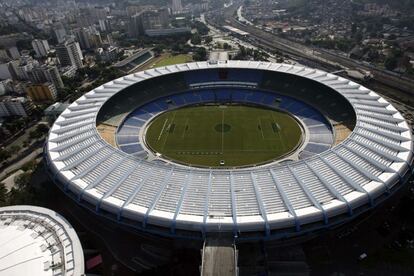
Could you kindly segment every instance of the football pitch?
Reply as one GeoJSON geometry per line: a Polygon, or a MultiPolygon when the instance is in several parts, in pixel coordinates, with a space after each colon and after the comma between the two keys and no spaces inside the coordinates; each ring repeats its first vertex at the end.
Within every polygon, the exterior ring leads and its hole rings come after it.
{"type": "Polygon", "coordinates": [[[213,167],[234,167],[258,164],[280,158],[293,151],[302,143],[302,129],[297,121],[288,114],[281,111],[252,106],[236,105],[204,105],[202,106],[191,106],[165,112],[154,119],[146,129],[145,138],[147,144],[151,149],[167,158],[189,165],[213,167]]]}

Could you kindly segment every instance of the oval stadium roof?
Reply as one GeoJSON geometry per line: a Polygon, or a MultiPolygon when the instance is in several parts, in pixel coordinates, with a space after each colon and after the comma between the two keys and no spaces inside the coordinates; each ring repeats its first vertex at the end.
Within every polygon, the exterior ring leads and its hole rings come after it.
{"type": "Polygon", "coordinates": [[[247,61],[230,61],[220,63],[198,62],[163,67],[125,76],[94,89],[75,101],[56,121],[51,129],[45,152],[50,171],[63,188],[82,202],[88,202],[98,210],[103,209],[120,221],[135,221],[134,225],[144,229],[160,228],[171,234],[186,233],[203,233],[219,231],[238,233],[252,232],[271,235],[289,228],[298,233],[309,225],[328,225],[358,212],[362,206],[374,206],[377,200],[394,188],[410,172],[413,159],[413,144],[410,128],[400,113],[382,97],[367,88],[341,77],[318,70],[294,65],[247,61]],[[346,98],[355,110],[357,121],[352,133],[343,141],[330,149],[307,159],[281,164],[274,163],[255,168],[239,169],[202,169],[155,162],[127,154],[105,142],[96,130],[96,117],[102,105],[115,94],[136,83],[164,75],[210,68],[241,68],[286,73],[313,80],[329,87],[346,98]]]}

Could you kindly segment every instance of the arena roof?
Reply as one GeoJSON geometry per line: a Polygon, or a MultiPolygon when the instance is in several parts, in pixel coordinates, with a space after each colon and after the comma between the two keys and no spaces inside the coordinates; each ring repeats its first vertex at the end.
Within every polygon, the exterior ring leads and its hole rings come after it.
{"type": "Polygon", "coordinates": [[[216,231],[243,232],[264,232],[268,234],[280,229],[294,228],[298,231],[308,225],[318,223],[326,225],[343,215],[356,213],[360,206],[373,206],[378,198],[388,193],[407,175],[411,174],[411,164],[413,160],[413,146],[410,128],[400,113],[386,100],[374,92],[356,83],[338,76],[318,70],[299,66],[251,61],[229,61],[225,63],[196,62],[157,68],[122,77],[90,91],[73,103],[56,121],[50,132],[45,151],[48,164],[54,178],[79,199],[91,203],[98,210],[103,209],[117,216],[120,221],[124,218],[139,222],[139,227],[159,226],[173,233],[177,230],[186,230],[192,232],[212,232],[216,231]],[[96,117],[103,104],[123,89],[139,82],[164,75],[197,70],[220,68],[241,68],[290,74],[315,81],[329,87],[346,98],[355,110],[357,121],[352,133],[341,143],[313,157],[284,164],[271,164],[255,168],[239,169],[200,169],[156,162],[129,155],[103,141],[96,128],[96,117]]]}
{"type": "Polygon", "coordinates": [[[0,270],[1,274],[18,276],[23,275],[84,275],[84,261],[82,248],[78,236],[72,227],[63,217],[51,210],[34,206],[10,206],[0,208],[0,256],[0,270]]]}

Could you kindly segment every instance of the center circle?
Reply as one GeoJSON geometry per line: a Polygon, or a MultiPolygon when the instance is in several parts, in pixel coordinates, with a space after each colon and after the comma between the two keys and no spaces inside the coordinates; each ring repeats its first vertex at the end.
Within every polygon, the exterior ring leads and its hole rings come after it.
{"type": "Polygon", "coordinates": [[[222,124],[217,124],[214,128],[217,132],[221,132],[225,133],[230,131],[231,130],[231,126],[227,124],[221,123],[222,124]]]}
{"type": "Polygon", "coordinates": [[[164,159],[187,165],[199,167],[209,167],[232,168],[258,165],[282,159],[292,154],[303,143],[303,129],[298,120],[288,113],[280,110],[261,106],[231,103],[226,106],[214,104],[203,104],[183,107],[166,111],[152,119],[146,126],[143,137],[146,145],[154,154],[164,159]]]}

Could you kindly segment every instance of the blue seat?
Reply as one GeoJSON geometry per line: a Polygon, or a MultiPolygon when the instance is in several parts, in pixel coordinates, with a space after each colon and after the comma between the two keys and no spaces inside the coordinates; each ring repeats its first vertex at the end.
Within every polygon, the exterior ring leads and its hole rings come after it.
{"type": "Polygon", "coordinates": [[[134,117],[131,117],[126,120],[125,119],[124,125],[132,126],[135,127],[139,127],[143,126],[145,122],[134,117]]]}
{"type": "Polygon", "coordinates": [[[263,104],[268,105],[270,106],[274,104],[274,99],[275,101],[276,97],[277,96],[269,94],[265,94],[265,95],[262,101],[263,104]]]}
{"type": "Polygon", "coordinates": [[[130,136],[123,136],[117,135],[117,141],[118,145],[123,145],[137,143],[139,142],[138,135],[130,136]]]}
{"type": "Polygon", "coordinates": [[[162,111],[162,109],[154,103],[151,103],[146,105],[142,107],[141,108],[141,109],[153,114],[156,114],[162,111]]]}
{"type": "Polygon", "coordinates": [[[161,99],[160,99],[153,103],[156,105],[161,109],[159,110],[167,110],[168,108],[168,104],[166,102],[167,99],[165,98],[161,99]]]}
{"type": "Polygon", "coordinates": [[[142,119],[140,120],[146,121],[152,117],[146,110],[140,109],[138,109],[134,111],[132,115],[137,118],[142,119]]]}
{"type": "Polygon", "coordinates": [[[317,133],[313,133],[311,132],[309,136],[309,142],[324,144],[328,144],[329,145],[333,143],[333,138],[331,133],[323,133],[321,134],[317,133]]]}
{"type": "Polygon", "coordinates": [[[211,102],[216,100],[216,97],[214,92],[205,90],[203,91],[198,92],[200,93],[201,99],[203,101],[207,101],[211,102]]]}
{"type": "Polygon", "coordinates": [[[232,98],[232,93],[230,89],[219,89],[215,91],[217,98],[218,101],[230,101],[232,98]]]}
{"type": "Polygon", "coordinates": [[[313,153],[303,150],[305,151],[302,151],[299,155],[299,159],[305,159],[314,155],[316,154],[314,153],[313,153]]]}
{"type": "Polygon", "coordinates": [[[196,97],[192,92],[189,93],[181,94],[182,98],[184,99],[186,103],[191,103],[189,104],[196,103],[200,102],[200,98],[196,97]]]}
{"type": "Polygon", "coordinates": [[[324,124],[324,122],[320,120],[312,118],[304,118],[303,121],[304,122],[306,126],[310,127],[318,125],[324,124]]]}
{"type": "Polygon", "coordinates": [[[138,136],[139,129],[135,128],[128,127],[124,125],[119,129],[118,134],[121,135],[134,135],[138,136]]]}
{"type": "Polygon", "coordinates": [[[307,118],[312,117],[318,115],[318,112],[312,108],[310,107],[306,107],[308,108],[303,109],[300,111],[299,111],[297,115],[303,116],[303,117],[307,118]]]}
{"type": "Polygon", "coordinates": [[[330,147],[330,146],[326,144],[319,144],[311,143],[312,142],[308,143],[304,149],[306,151],[313,153],[321,153],[331,148],[330,147]]]}
{"type": "Polygon", "coordinates": [[[305,104],[298,101],[296,101],[290,105],[286,107],[287,110],[293,114],[297,114],[303,109],[307,107],[307,105],[305,105],[305,104]]]}
{"type": "Polygon", "coordinates": [[[140,144],[136,143],[138,144],[136,144],[121,146],[120,147],[121,150],[129,154],[132,154],[137,153],[143,150],[143,149],[140,144]]]}
{"type": "Polygon", "coordinates": [[[175,96],[171,96],[170,99],[174,102],[176,106],[180,106],[185,105],[185,102],[181,96],[182,95],[173,95],[175,96]]]}
{"type": "Polygon", "coordinates": [[[246,99],[247,93],[243,90],[235,90],[237,91],[233,91],[232,96],[232,100],[235,101],[245,101],[246,99]]]}
{"type": "Polygon", "coordinates": [[[252,91],[251,93],[247,95],[246,100],[250,102],[257,103],[261,103],[263,100],[264,94],[260,92],[252,91]]]}

